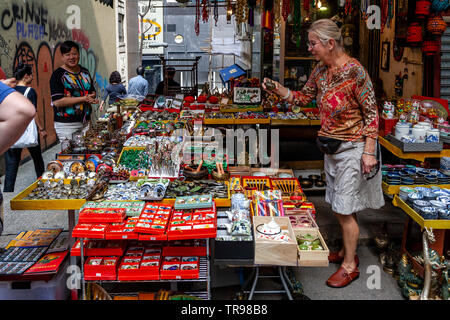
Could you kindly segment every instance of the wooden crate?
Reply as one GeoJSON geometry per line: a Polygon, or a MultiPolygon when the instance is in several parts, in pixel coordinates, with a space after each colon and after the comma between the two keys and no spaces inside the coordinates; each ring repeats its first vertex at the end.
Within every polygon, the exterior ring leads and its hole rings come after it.
{"type": "Polygon", "coordinates": [[[272,217],[253,216],[253,226],[255,249],[254,264],[257,265],[291,266],[298,266],[298,247],[296,241],[295,235],[288,217],[273,217],[282,230],[288,230],[288,235],[291,239],[291,242],[286,243],[286,242],[273,241],[264,239],[258,239],[258,233],[256,230],[257,226],[271,221],[272,217]]]}
{"type": "Polygon", "coordinates": [[[283,174],[286,174],[291,175],[291,179],[295,177],[294,172],[292,169],[288,169],[270,168],[251,168],[251,175],[254,176],[260,174],[264,174],[265,176],[274,177],[278,177],[283,174]]]}
{"type": "Polygon", "coordinates": [[[251,174],[251,167],[249,166],[229,166],[228,169],[230,176],[236,175],[243,176],[250,176],[251,174]]]}
{"type": "MultiPolygon", "coordinates": [[[[37,184],[39,179],[32,184],[16,196],[10,201],[10,205],[12,210],[79,210],[83,205],[87,201],[84,199],[77,199],[39,200],[24,200],[33,190],[37,188],[37,184]]],[[[64,179],[64,184],[70,184],[71,179],[64,179]]],[[[58,181],[53,179],[50,181],[58,181]]]]}
{"type": "Polygon", "coordinates": [[[324,250],[300,250],[297,244],[298,254],[298,266],[315,267],[327,267],[329,264],[328,258],[329,254],[329,250],[319,230],[317,229],[293,229],[295,237],[305,235],[307,234],[316,235],[319,237],[321,244],[324,250]]]}

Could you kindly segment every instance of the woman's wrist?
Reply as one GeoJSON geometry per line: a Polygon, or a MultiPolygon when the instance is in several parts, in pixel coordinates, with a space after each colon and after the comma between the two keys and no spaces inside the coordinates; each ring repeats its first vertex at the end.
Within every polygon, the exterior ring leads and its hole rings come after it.
{"type": "Polygon", "coordinates": [[[374,153],[364,151],[363,154],[376,157],[376,154],[374,153]]]}
{"type": "Polygon", "coordinates": [[[288,89],[287,94],[281,97],[284,101],[285,100],[289,99],[291,92],[289,88],[288,89]]]}

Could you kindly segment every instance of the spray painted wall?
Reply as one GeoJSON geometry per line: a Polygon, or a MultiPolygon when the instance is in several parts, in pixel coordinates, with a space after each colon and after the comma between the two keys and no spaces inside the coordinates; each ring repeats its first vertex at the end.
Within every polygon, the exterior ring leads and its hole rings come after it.
{"type": "Polygon", "coordinates": [[[80,64],[88,69],[95,83],[98,95],[101,95],[108,83],[109,74],[116,69],[116,27],[115,14],[112,2],[89,0],[74,1],[66,0],[1,0],[0,5],[0,65],[8,77],[12,76],[15,67],[20,60],[33,65],[34,77],[32,87],[37,91],[38,99],[38,113],[48,133],[47,139],[41,142],[43,149],[57,141],[53,125],[53,110],[51,105],[49,80],[53,71],[61,65],[60,43],[71,39],[80,45],[80,64]]]}

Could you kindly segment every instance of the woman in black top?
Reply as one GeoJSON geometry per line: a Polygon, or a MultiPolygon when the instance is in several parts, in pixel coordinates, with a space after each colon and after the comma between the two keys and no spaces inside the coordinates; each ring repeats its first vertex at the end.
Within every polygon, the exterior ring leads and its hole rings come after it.
{"type": "MultiPolygon", "coordinates": [[[[15,71],[14,76],[18,82],[14,89],[24,95],[28,88],[27,98],[32,102],[37,110],[37,96],[36,92],[30,85],[33,79],[32,67],[23,63],[19,63],[15,71]]],[[[5,174],[4,192],[14,192],[14,188],[18,170],[21,159],[22,148],[11,148],[5,152],[5,163],[6,167],[5,174]]],[[[43,158],[42,155],[40,141],[38,136],[38,145],[36,146],[27,148],[33,160],[36,174],[39,178],[45,171],[43,158]]],[[[38,128],[40,137],[44,138],[48,135],[39,119],[37,112],[36,111],[35,121],[38,128]]]]}
{"type": "Polygon", "coordinates": [[[110,76],[109,81],[110,84],[107,86],[102,98],[102,101],[99,108],[100,111],[103,111],[103,106],[106,101],[106,100],[109,96],[109,104],[116,102],[117,99],[122,95],[126,95],[127,93],[125,86],[122,83],[121,76],[119,72],[117,71],[113,71],[110,76]]]}
{"type": "Polygon", "coordinates": [[[73,139],[73,134],[77,132],[81,132],[87,124],[92,110],[91,104],[99,104],[98,99],[96,99],[96,93],[93,80],[88,70],[79,64],[80,56],[78,44],[72,41],[66,41],[61,44],[60,49],[62,57],[63,65],[55,70],[52,74],[50,81],[51,96],[54,115],[54,128],[60,142],[62,150],[66,149],[69,145],[69,141],[73,139]]]}

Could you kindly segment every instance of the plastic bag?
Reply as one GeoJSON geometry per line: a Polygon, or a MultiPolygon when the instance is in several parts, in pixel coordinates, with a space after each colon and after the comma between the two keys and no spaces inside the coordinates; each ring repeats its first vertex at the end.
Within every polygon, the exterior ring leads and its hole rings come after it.
{"type": "Polygon", "coordinates": [[[22,135],[11,148],[26,148],[36,146],[38,145],[38,133],[36,124],[34,119],[33,118],[22,135]]]}

